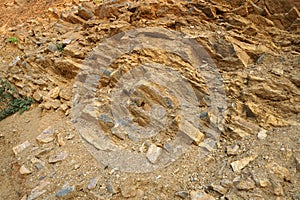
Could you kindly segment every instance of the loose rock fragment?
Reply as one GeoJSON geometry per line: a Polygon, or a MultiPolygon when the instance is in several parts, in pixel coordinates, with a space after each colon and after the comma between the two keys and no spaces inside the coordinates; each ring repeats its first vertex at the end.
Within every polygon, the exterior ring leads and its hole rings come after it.
{"type": "Polygon", "coordinates": [[[245,190],[247,191],[255,188],[255,182],[251,179],[249,178],[245,180],[243,178],[236,186],[236,188],[239,190],[245,190]]]}
{"type": "Polygon", "coordinates": [[[262,130],[260,132],[259,130],[257,137],[259,138],[257,139],[264,140],[267,136],[267,131],[266,130],[262,130]]]}
{"type": "Polygon", "coordinates": [[[239,146],[237,145],[231,145],[232,146],[228,146],[226,149],[226,153],[231,156],[236,155],[238,154],[239,146]]]}
{"type": "Polygon", "coordinates": [[[149,148],[146,154],[147,159],[152,163],[155,164],[162,152],[162,148],[155,146],[157,145],[151,144],[149,147],[149,148]]]}
{"type": "Polygon", "coordinates": [[[54,133],[52,127],[48,127],[48,128],[44,130],[41,134],[36,137],[36,140],[41,143],[48,143],[53,141],[54,139],[54,133]]]}
{"type": "Polygon", "coordinates": [[[34,157],[34,158],[31,159],[32,164],[34,164],[37,169],[40,170],[45,166],[44,162],[40,160],[39,159],[34,157]]]}
{"type": "Polygon", "coordinates": [[[189,192],[187,191],[179,191],[175,193],[175,196],[177,196],[183,199],[185,199],[189,196],[189,192]]]}
{"type": "Polygon", "coordinates": [[[87,20],[91,19],[94,16],[92,12],[86,8],[79,6],[78,9],[78,16],[79,16],[84,19],[87,20]]]}
{"type": "Polygon", "coordinates": [[[240,160],[235,161],[231,163],[231,166],[234,172],[239,172],[245,167],[258,156],[249,156],[251,157],[247,157],[240,160]]]}
{"type": "Polygon", "coordinates": [[[19,172],[23,175],[32,173],[33,172],[28,169],[23,165],[22,165],[19,171],[21,171],[19,172]]]}
{"type": "Polygon", "coordinates": [[[216,148],[216,141],[212,139],[208,138],[206,138],[200,145],[200,147],[209,152],[211,152],[215,150],[216,148]]]}
{"type": "Polygon", "coordinates": [[[52,99],[56,99],[59,95],[60,89],[59,87],[55,87],[54,89],[50,90],[49,95],[52,99]]]}
{"type": "Polygon", "coordinates": [[[54,156],[52,156],[50,157],[48,162],[50,163],[54,163],[62,161],[66,159],[68,155],[68,153],[64,151],[54,156]]]}
{"type": "Polygon", "coordinates": [[[269,186],[270,184],[269,180],[267,179],[262,179],[260,180],[259,181],[259,186],[263,187],[264,188],[269,186]]]}
{"type": "Polygon", "coordinates": [[[41,196],[42,195],[48,191],[45,190],[41,190],[43,191],[36,191],[29,196],[27,200],[33,200],[41,196]]]}
{"type": "Polygon", "coordinates": [[[112,194],[116,194],[117,192],[117,191],[109,182],[106,187],[107,191],[112,194]]]}
{"type": "Polygon", "coordinates": [[[60,91],[59,96],[63,99],[67,100],[67,101],[71,100],[72,96],[72,89],[70,88],[62,88],[60,91]]]}
{"type": "Polygon", "coordinates": [[[227,193],[228,189],[220,185],[216,184],[211,184],[211,186],[212,190],[213,190],[223,195],[225,195],[227,193]]]}
{"type": "Polygon", "coordinates": [[[63,189],[61,189],[56,193],[56,197],[65,197],[69,194],[73,192],[75,190],[75,186],[73,186],[69,187],[68,184],[66,184],[61,188],[63,189]]]}
{"type": "Polygon", "coordinates": [[[32,200],[37,198],[43,194],[47,192],[47,190],[43,190],[46,186],[50,184],[51,183],[46,181],[42,181],[33,189],[32,190],[27,200],[32,200]]]}
{"type": "Polygon", "coordinates": [[[30,143],[27,141],[25,141],[25,142],[17,146],[13,147],[13,151],[15,155],[19,154],[20,153],[26,149],[26,148],[30,146],[30,143]]]}
{"type": "Polygon", "coordinates": [[[199,190],[201,191],[191,191],[190,196],[191,196],[191,200],[215,200],[215,198],[208,194],[203,191],[199,190]]]}
{"type": "Polygon", "coordinates": [[[61,133],[57,132],[56,134],[56,138],[59,145],[60,146],[64,146],[65,144],[63,137],[61,133]]]}
{"type": "Polygon", "coordinates": [[[90,190],[95,188],[99,179],[99,177],[95,177],[91,179],[88,185],[88,189],[90,190]]]}

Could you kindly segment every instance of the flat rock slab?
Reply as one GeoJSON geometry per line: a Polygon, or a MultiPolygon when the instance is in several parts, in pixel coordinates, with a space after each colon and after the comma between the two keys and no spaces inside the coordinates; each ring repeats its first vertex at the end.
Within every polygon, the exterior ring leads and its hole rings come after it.
{"type": "Polygon", "coordinates": [[[68,155],[68,153],[64,151],[54,156],[51,156],[49,159],[49,163],[53,164],[52,163],[60,162],[66,159],[68,155]]]}

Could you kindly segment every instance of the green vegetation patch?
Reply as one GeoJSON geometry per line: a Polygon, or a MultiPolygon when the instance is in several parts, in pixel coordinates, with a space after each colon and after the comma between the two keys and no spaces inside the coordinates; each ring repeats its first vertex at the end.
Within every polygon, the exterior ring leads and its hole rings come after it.
{"type": "Polygon", "coordinates": [[[13,44],[17,44],[18,42],[18,38],[14,37],[10,37],[9,39],[8,37],[8,42],[13,44]]]}
{"type": "Polygon", "coordinates": [[[28,97],[24,96],[24,97],[19,94],[15,87],[12,86],[8,81],[3,79],[0,76],[0,121],[9,116],[17,112],[22,113],[30,108],[30,106],[34,101],[34,100],[28,97]]]}

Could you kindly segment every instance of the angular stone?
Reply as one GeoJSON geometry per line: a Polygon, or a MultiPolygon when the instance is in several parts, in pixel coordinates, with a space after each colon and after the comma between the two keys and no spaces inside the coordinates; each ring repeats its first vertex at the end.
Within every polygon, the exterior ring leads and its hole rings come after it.
{"type": "Polygon", "coordinates": [[[63,111],[65,112],[69,109],[68,105],[64,104],[61,104],[59,108],[63,111]]]}
{"type": "Polygon", "coordinates": [[[68,18],[66,18],[68,22],[70,22],[74,24],[85,24],[86,22],[86,21],[78,16],[77,17],[74,13],[70,13],[67,17],[68,18]]]}
{"type": "Polygon", "coordinates": [[[41,134],[36,137],[36,140],[41,143],[48,143],[53,141],[54,139],[54,132],[52,128],[52,127],[49,126],[48,128],[44,130],[41,134]]]}
{"type": "Polygon", "coordinates": [[[197,191],[191,191],[190,196],[191,196],[191,200],[215,200],[215,198],[201,190],[197,191]]]}
{"type": "Polygon", "coordinates": [[[45,193],[46,193],[47,190],[43,190],[44,188],[50,184],[50,182],[44,180],[42,181],[34,188],[32,190],[27,200],[30,200],[37,199],[37,198],[45,193]]]}
{"type": "Polygon", "coordinates": [[[203,140],[204,140],[205,136],[201,131],[189,122],[185,120],[182,120],[182,123],[179,124],[179,131],[190,137],[193,141],[194,144],[199,146],[203,140]]]}
{"type": "Polygon", "coordinates": [[[300,152],[299,154],[295,153],[294,154],[293,156],[295,161],[297,171],[300,172],[300,152]]]}
{"type": "Polygon", "coordinates": [[[149,148],[146,154],[147,159],[152,163],[155,164],[157,161],[162,152],[162,148],[158,147],[154,144],[151,144],[149,147],[149,148]]]}
{"type": "Polygon", "coordinates": [[[257,182],[259,182],[259,186],[264,188],[270,186],[271,184],[269,180],[267,179],[261,179],[257,182]]]}
{"type": "Polygon", "coordinates": [[[54,53],[54,52],[58,51],[58,49],[56,45],[52,43],[51,42],[48,46],[48,49],[49,51],[54,53]]]}
{"type": "Polygon", "coordinates": [[[53,99],[54,99],[58,98],[60,90],[60,88],[58,87],[57,87],[53,88],[53,89],[49,91],[49,96],[53,99]]]}
{"type": "Polygon", "coordinates": [[[45,166],[45,163],[37,158],[36,159],[35,157],[31,159],[32,164],[34,164],[37,169],[40,170],[45,166]]]}
{"type": "Polygon", "coordinates": [[[70,44],[72,45],[68,45],[64,48],[63,55],[73,57],[71,58],[76,58],[83,59],[85,57],[84,50],[82,50],[82,47],[81,47],[76,44],[70,44]]]}
{"type": "Polygon", "coordinates": [[[86,20],[88,20],[94,17],[93,13],[91,11],[84,7],[80,6],[78,6],[78,16],[86,20]]]}
{"type": "Polygon", "coordinates": [[[30,143],[27,141],[25,141],[25,142],[17,146],[13,147],[13,151],[15,155],[19,154],[20,153],[26,149],[26,148],[30,146],[30,143]]]}
{"type": "Polygon", "coordinates": [[[213,190],[223,195],[225,195],[227,193],[228,189],[220,185],[216,184],[212,184],[210,185],[212,189],[213,190]]]}
{"type": "Polygon", "coordinates": [[[212,139],[208,138],[206,138],[199,146],[203,149],[209,152],[211,152],[215,150],[216,148],[216,141],[212,139]]]}
{"type": "Polygon", "coordinates": [[[258,156],[249,156],[251,157],[247,157],[240,160],[235,161],[231,163],[232,170],[235,172],[239,172],[251,162],[258,156]]]}
{"type": "Polygon", "coordinates": [[[42,97],[43,97],[41,93],[39,91],[35,91],[37,92],[34,92],[33,96],[32,96],[35,101],[37,102],[41,102],[42,101],[42,97]]]}
{"type": "Polygon", "coordinates": [[[41,108],[42,107],[48,110],[50,109],[54,109],[55,110],[60,107],[61,103],[58,99],[54,99],[53,101],[53,99],[49,99],[48,101],[43,104],[41,104],[41,108]]]}
{"type": "Polygon", "coordinates": [[[48,162],[52,164],[58,162],[60,162],[66,159],[68,155],[68,153],[64,151],[54,156],[51,156],[48,161],[48,162]]]}
{"type": "Polygon", "coordinates": [[[64,146],[65,144],[63,137],[61,133],[57,132],[56,134],[56,138],[57,142],[59,145],[60,146],[64,146]]]}
{"type": "Polygon", "coordinates": [[[36,199],[48,191],[44,190],[40,190],[42,191],[35,191],[34,193],[30,194],[30,195],[27,200],[32,200],[36,199]]]}
{"type": "Polygon", "coordinates": [[[24,175],[32,173],[33,172],[28,169],[23,165],[22,165],[19,171],[20,171],[20,174],[24,175]]]}
{"type": "Polygon", "coordinates": [[[243,178],[236,186],[236,188],[239,190],[243,190],[247,191],[255,188],[255,182],[251,179],[249,178],[245,180],[243,178]]]}
{"type": "Polygon", "coordinates": [[[185,199],[189,196],[189,192],[187,191],[179,191],[175,193],[175,196],[177,196],[183,199],[185,199]]]}

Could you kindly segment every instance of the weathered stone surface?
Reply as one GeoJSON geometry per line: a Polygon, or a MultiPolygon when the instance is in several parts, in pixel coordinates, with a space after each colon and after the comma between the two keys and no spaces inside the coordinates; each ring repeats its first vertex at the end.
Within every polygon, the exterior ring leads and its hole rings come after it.
{"type": "Polygon", "coordinates": [[[15,155],[17,155],[23,151],[28,147],[30,146],[30,145],[29,141],[25,141],[25,142],[17,146],[13,147],[13,151],[15,155]]]}
{"type": "Polygon", "coordinates": [[[162,152],[162,148],[161,147],[157,147],[155,144],[151,144],[148,149],[148,150],[146,154],[147,159],[152,163],[155,164],[159,158],[159,156],[160,156],[162,152]]]}
{"type": "Polygon", "coordinates": [[[235,172],[239,172],[248,165],[251,161],[256,160],[254,159],[258,156],[249,156],[251,157],[247,157],[240,160],[235,161],[230,164],[232,168],[233,171],[235,172]]]}

